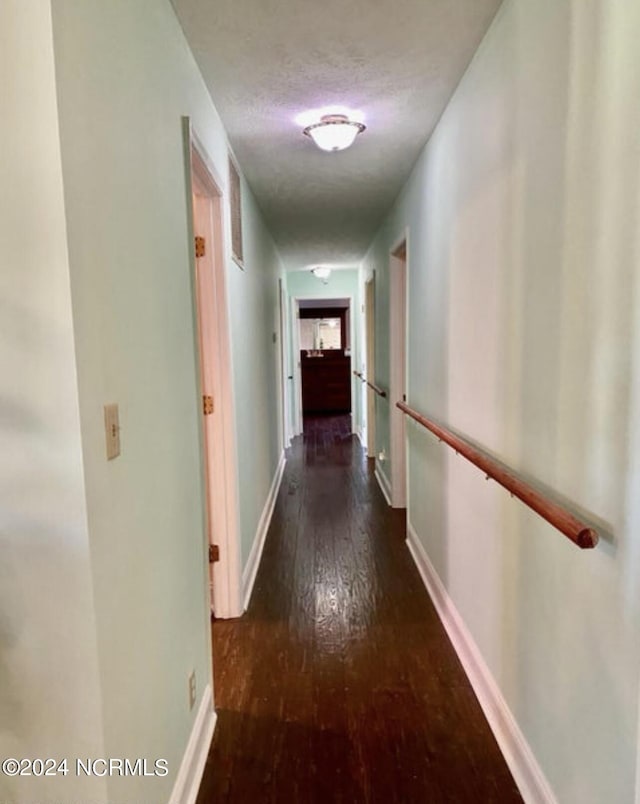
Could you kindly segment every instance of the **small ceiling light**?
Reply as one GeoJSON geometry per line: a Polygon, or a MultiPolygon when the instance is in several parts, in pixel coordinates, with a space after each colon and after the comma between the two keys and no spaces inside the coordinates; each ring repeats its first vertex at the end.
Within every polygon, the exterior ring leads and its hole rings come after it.
{"type": "Polygon", "coordinates": [[[309,125],[303,130],[304,134],[312,138],[315,143],[320,149],[331,152],[344,150],[352,145],[357,135],[365,130],[366,126],[362,123],[349,119],[345,114],[326,114],[321,117],[319,122],[309,125]]]}
{"type": "Polygon", "coordinates": [[[331,274],[331,270],[330,268],[318,266],[318,267],[312,269],[311,273],[312,272],[316,278],[320,279],[325,284],[327,284],[331,274]]]}

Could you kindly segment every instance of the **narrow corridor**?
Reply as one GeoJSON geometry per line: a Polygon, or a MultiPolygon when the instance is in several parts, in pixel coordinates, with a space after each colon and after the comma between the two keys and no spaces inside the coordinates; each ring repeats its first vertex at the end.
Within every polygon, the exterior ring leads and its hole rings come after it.
{"type": "Polygon", "coordinates": [[[434,610],[404,542],[404,512],[388,508],[357,439],[350,434],[349,416],[306,420],[304,437],[296,439],[291,449],[249,610],[241,620],[213,623],[216,709],[218,721],[197,804],[283,802],[457,802],[509,802],[521,799],[472,690],[434,610]]]}

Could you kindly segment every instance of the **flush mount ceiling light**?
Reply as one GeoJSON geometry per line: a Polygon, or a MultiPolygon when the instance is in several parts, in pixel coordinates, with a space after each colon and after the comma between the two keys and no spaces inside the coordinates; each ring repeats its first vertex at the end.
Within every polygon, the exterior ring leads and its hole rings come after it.
{"type": "Polygon", "coordinates": [[[351,119],[344,114],[324,114],[319,121],[304,128],[303,133],[311,138],[320,149],[330,152],[344,150],[352,145],[357,135],[365,130],[366,126],[362,123],[351,119]]]}
{"type": "Polygon", "coordinates": [[[312,269],[311,271],[315,277],[319,279],[325,284],[327,284],[331,274],[331,270],[330,268],[318,266],[318,267],[312,269]]]}

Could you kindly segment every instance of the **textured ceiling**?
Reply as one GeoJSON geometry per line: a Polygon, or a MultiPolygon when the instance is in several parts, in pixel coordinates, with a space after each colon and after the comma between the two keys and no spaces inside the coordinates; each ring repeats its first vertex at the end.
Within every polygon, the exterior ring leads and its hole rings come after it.
{"type": "Polygon", "coordinates": [[[315,264],[348,264],[361,260],[376,229],[395,198],[493,18],[501,0],[171,0],[227,130],[232,147],[255,194],[289,271],[315,264]],[[319,151],[294,121],[301,112],[334,105],[360,111],[367,128],[351,149],[336,154],[319,151]]]}

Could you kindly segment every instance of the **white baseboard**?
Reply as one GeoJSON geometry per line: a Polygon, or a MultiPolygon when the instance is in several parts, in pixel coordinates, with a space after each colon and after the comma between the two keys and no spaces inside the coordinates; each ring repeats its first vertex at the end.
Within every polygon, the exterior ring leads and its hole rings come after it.
{"type": "Polygon", "coordinates": [[[527,804],[557,804],[555,796],[527,741],[521,731],[480,651],[431,562],[412,525],[407,522],[407,545],[442,623],[459,658],[507,764],[524,799],[527,804]]]}
{"type": "Polygon", "coordinates": [[[389,506],[392,506],[391,499],[391,487],[389,481],[386,476],[377,463],[376,462],[375,472],[375,476],[382,492],[389,506]]]}
{"type": "Polygon", "coordinates": [[[366,450],[366,444],[364,439],[363,438],[363,433],[361,428],[359,428],[355,433],[359,441],[361,446],[366,450]]]}
{"type": "Polygon", "coordinates": [[[265,541],[281,483],[286,461],[285,453],[283,452],[274,476],[269,493],[262,512],[251,551],[242,575],[242,596],[245,611],[248,607],[264,546],[265,541]]]}
{"type": "Polygon", "coordinates": [[[199,790],[216,722],[216,714],[213,708],[212,693],[211,685],[207,685],[201,700],[191,733],[168,804],[195,804],[199,790]]]}

